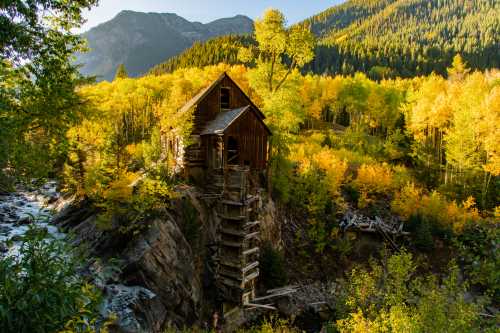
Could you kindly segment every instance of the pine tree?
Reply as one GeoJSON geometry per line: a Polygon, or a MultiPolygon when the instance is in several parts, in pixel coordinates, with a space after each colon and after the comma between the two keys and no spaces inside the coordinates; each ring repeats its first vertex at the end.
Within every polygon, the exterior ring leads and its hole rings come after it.
{"type": "Polygon", "coordinates": [[[452,67],[451,67],[447,69],[448,77],[452,80],[461,80],[469,73],[470,69],[467,68],[467,64],[462,58],[460,54],[456,54],[452,62],[452,67]]]}
{"type": "Polygon", "coordinates": [[[128,78],[128,74],[126,70],[125,66],[123,63],[118,66],[115,76],[115,79],[121,79],[128,78]]]}

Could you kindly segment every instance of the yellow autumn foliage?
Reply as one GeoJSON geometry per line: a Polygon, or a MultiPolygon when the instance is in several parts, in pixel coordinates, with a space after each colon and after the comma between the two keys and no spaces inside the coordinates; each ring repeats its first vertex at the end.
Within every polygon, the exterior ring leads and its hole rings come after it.
{"type": "Polygon", "coordinates": [[[312,160],[317,167],[325,173],[325,180],[328,185],[328,189],[332,196],[336,197],[340,195],[340,187],[345,180],[345,176],[348,166],[346,161],[343,161],[336,157],[333,151],[329,149],[325,148],[312,156],[312,160]]]}
{"type": "Polygon", "coordinates": [[[131,172],[123,171],[116,179],[109,184],[108,188],[104,191],[103,198],[108,201],[123,203],[128,202],[131,200],[133,192],[133,185],[139,177],[136,173],[131,172]]]}
{"type": "Polygon", "coordinates": [[[475,199],[470,197],[459,205],[454,201],[449,201],[441,194],[436,191],[426,195],[424,191],[413,183],[409,183],[396,193],[395,197],[391,204],[391,208],[394,213],[400,216],[403,220],[407,220],[413,215],[420,215],[458,233],[462,232],[468,222],[480,221],[481,217],[475,203],[475,199]]]}
{"type": "Polygon", "coordinates": [[[358,170],[357,176],[354,183],[360,190],[360,191],[368,194],[375,193],[389,193],[393,190],[394,186],[393,181],[393,172],[388,164],[384,163],[382,164],[363,164],[358,170]]]}
{"type": "Polygon", "coordinates": [[[367,207],[373,200],[373,196],[379,194],[388,194],[392,193],[394,186],[393,178],[394,174],[390,167],[385,163],[381,164],[362,164],[357,171],[357,176],[353,183],[353,185],[357,188],[359,192],[358,207],[363,208],[367,207]]]}

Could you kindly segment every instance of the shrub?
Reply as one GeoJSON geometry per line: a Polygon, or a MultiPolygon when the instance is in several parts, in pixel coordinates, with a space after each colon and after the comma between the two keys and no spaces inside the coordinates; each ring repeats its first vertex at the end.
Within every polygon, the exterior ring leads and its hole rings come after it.
{"type": "Polygon", "coordinates": [[[490,225],[483,223],[481,224],[470,224],[466,226],[465,231],[454,240],[455,248],[458,250],[459,256],[464,267],[464,271],[471,283],[482,288],[486,293],[494,299],[500,299],[500,253],[498,249],[500,237],[500,228],[496,225],[490,225]]]}
{"type": "Polygon", "coordinates": [[[261,280],[266,288],[269,289],[284,286],[288,281],[287,273],[285,267],[285,260],[283,254],[279,251],[274,249],[271,244],[267,243],[262,246],[262,251],[260,255],[259,263],[260,263],[261,280]]]}
{"type": "Polygon", "coordinates": [[[482,220],[477,209],[475,207],[475,202],[474,198],[470,197],[459,206],[454,200],[450,202],[436,190],[429,194],[424,194],[422,189],[418,188],[413,183],[409,183],[396,194],[394,199],[391,204],[392,211],[400,216],[406,221],[413,215],[420,215],[429,222],[435,234],[447,234],[454,232],[458,234],[462,233],[468,222],[478,222],[482,220]]]}
{"type": "Polygon", "coordinates": [[[412,215],[407,222],[408,226],[407,230],[412,234],[412,240],[414,245],[420,250],[425,251],[431,251],[434,247],[434,243],[432,235],[432,228],[428,220],[420,215],[412,215]]]}
{"type": "Polygon", "coordinates": [[[433,274],[423,279],[415,276],[417,268],[413,261],[412,255],[405,251],[387,258],[382,264],[372,260],[370,270],[358,268],[352,271],[345,286],[341,289],[344,293],[340,300],[344,307],[340,312],[341,318],[337,322],[337,329],[341,332],[462,332],[480,331],[485,327],[479,316],[482,305],[464,300],[465,287],[458,281],[458,267],[452,263],[450,267],[450,275],[440,282],[433,274]]]}
{"type": "Polygon", "coordinates": [[[386,163],[382,164],[364,164],[358,169],[357,176],[353,184],[360,193],[358,204],[359,208],[366,208],[373,200],[373,196],[379,194],[389,194],[394,190],[393,173],[390,167],[386,163]]]}
{"type": "Polygon", "coordinates": [[[77,273],[79,263],[72,250],[56,239],[46,240],[47,233],[33,227],[26,235],[20,250],[20,256],[16,257],[9,256],[0,260],[0,332],[53,332],[70,329],[75,332],[83,332],[92,331],[96,323],[97,313],[97,308],[100,298],[95,288],[85,282],[77,273]]]}

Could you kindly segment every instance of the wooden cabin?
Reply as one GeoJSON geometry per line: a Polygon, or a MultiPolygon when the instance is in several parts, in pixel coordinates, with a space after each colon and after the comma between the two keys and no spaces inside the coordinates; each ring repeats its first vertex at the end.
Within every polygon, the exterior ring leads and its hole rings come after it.
{"type": "Polygon", "coordinates": [[[181,112],[193,111],[193,125],[190,145],[184,150],[183,165],[187,176],[204,189],[203,197],[216,203],[216,212],[219,219],[217,242],[218,246],[215,270],[215,278],[218,292],[227,303],[239,305],[249,304],[255,296],[256,280],[259,275],[259,230],[258,211],[260,180],[258,176],[266,170],[268,155],[268,137],[272,134],[263,121],[265,117],[259,109],[228,75],[224,73],[207,87],[201,91],[182,107],[181,112]]]}
{"type": "Polygon", "coordinates": [[[268,137],[272,134],[263,121],[265,117],[259,109],[242,90],[225,72],[207,87],[202,90],[182,107],[181,111],[187,112],[193,109],[193,126],[190,146],[185,149],[184,160],[184,167],[188,177],[192,179],[197,183],[209,183],[212,174],[224,174],[224,170],[238,166],[249,170],[254,174],[262,172],[266,169],[268,154],[268,137]]]}

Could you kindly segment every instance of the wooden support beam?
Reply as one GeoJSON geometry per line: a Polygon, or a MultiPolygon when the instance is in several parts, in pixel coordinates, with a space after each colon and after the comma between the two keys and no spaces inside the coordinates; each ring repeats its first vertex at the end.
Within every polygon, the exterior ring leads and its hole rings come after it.
{"type": "Polygon", "coordinates": [[[219,265],[227,266],[233,268],[237,268],[237,269],[241,268],[242,264],[242,261],[238,262],[227,260],[224,259],[226,258],[221,258],[219,262],[219,265]]]}
{"type": "Polygon", "coordinates": [[[242,252],[243,256],[245,256],[253,254],[259,252],[259,248],[257,247],[255,247],[253,248],[242,252]]]}
{"type": "Polygon", "coordinates": [[[218,215],[221,219],[230,220],[241,221],[239,220],[244,220],[248,217],[242,215],[238,216],[233,216],[222,214],[218,214],[218,215]]]}
{"type": "Polygon", "coordinates": [[[264,300],[267,300],[272,298],[279,297],[291,294],[296,292],[298,290],[293,289],[289,289],[291,290],[280,291],[282,292],[272,294],[265,296],[256,298],[252,301],[256,302],[264,300]]]}
{"type": "Polygon", "coordinates": [[[242,281],[244,280],[244,276],[243,273],[239,272],[237,272],[231,271],[223,268],[219,270],[219,274],[226,277],[226,278],[230,278],[236,281],[242,281]]]}
{"type": "Polygon", "coordinates": [[[243,244],[240,242],[234,242],[222,240],[221,243],[221,245],[234,248],[241,248],[243,244]]]}
{"type": "Polygon", "coordinates": [[[244,285],[249,282],[255,279],[259,276],[259,271],[258,268],[255,272],[249,275],[244,277],[243,281],[243,285],[244,285]]]}
{"type": "Polygon", "coordinates": [[[260,233],[258,232],[255,232],[245,235],[245,240],[250,240],[248,239],[256,238],[258,237],[260,233]]]}
{"type": "Polygon", "coordinates": [[[225,199],[226,200],[222,200],[221,203],[226,205],[233,206],[238,206],[240,207],[246,204],[244,202],[236,201],[225,199]]]}
{"type": "Polygon", "coordinates": [[[276,310],[278,309],[270,304],[264,304],[266,305],[261,304],[247,303],[243,305],[249,308],[246,310],[251,310],[253,309],[260,308],[272,310],[276,310]]]}
{"type": "Polygon", "coordinates": [[[224,277],[226,276],[220,276],[220,274],[217,278],[218,281],[223,284],[227,286],[227,287],[234,288],[241,290],[243,290],[243,287],[241,283],[230,278],[224,277]]]}
{"type": "Polygon", "coordinates": [[[270,294],[275,293],[286,290],[294,289],[298,289],[299,287],[299,285],[288,285],[290,286],[286,286],[278,288],[271,289],[267,290],[267,293],[270,294]]]}
{"type": "Polygon", "coordinates": [[[251,222],[245,223],[243,227],[247,229],[258,226],[260,223],[260,221],[255,221],[251,222]]]}
{"type": "Polygon", "coordinates": [[[256,262],[254,262],[241,269],[242,273],[244,274],[253,269],[258,267],[259,263],[257,260],[256,262]]]}

